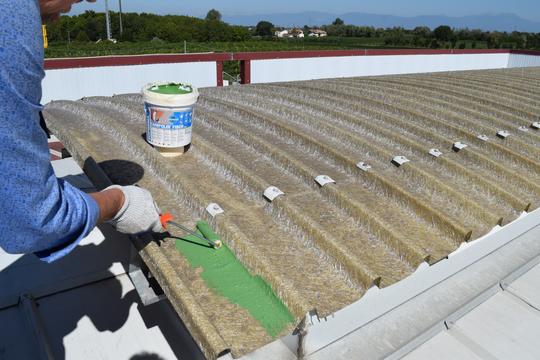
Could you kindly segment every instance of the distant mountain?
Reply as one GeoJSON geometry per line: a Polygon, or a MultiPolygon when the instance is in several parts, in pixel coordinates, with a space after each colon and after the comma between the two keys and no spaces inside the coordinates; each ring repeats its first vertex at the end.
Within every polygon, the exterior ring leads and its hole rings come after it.
{"type": "Polygon", "coordinates": [[[540,32],[540,22],[533,21],[524,19],[514,14],[480,15],[475,15],[459,17],[452,17],[440,15],[431,15],[411,17],[407,17],[361,13],[348,13],[340,15],[320,12],[304,12],[291,14],[284,13],[280,14],[254,15],[224,15],[223,20],[232,24],[248,26],[255,25],[262,20],[266,20],[271,22],[277,26],[283,26],[285,27],[311,25],[309,26],[331,24],[337,16],[344,20],[346,24],[371,26],[385,28],[399,26],[409,29],[419,26],[427,26],[433,29],[440,25],[448,25],[455,28],[460,28],[481,29],[487,31],[507,31],[540,32]]]}

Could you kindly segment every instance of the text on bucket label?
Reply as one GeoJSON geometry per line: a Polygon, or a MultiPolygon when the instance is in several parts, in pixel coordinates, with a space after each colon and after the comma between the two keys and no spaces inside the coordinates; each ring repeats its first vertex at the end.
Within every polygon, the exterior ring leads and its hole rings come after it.
{"type": "Polygon", "coordinates": [[[177,108],[171,108],[161,107],[145,103],[145,109],[147,128],[147,141],[151,144],[155,146],[171,148],[182,147],[191,143],[192,131],[193,107],[177,108]]]}

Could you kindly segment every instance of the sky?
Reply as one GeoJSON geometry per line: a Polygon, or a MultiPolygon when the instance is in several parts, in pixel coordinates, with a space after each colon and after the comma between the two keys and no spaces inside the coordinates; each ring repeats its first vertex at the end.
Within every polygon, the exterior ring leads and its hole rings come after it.
{"type": "MultiPolygon", "coordinates": [[[[220,1],[214,0],[122,0],[123,12],[148,12],[162,14],[177,14],[197,16],[204,16],[209,9],[214,8],[218,9],[222,14],[231,15],[282,13],[291,13],[309,11],[316,11],[337,14],[343,14],[349,12],[360,12],[376,14],[403,16],[430,15],[440,15],[455,16],[489,14],[512,13],[526,19],[540,21],[540,0],[458,0],[448,1],[424,0],[387,0],[369,1],[347,0],[277,0],[269,1],[237,0],[220,1]]],[[[97,0],[96,4],[75,4],[71,14],[80,13],[87,9],[92,9],[99,12],[104,10],[104,0],[97,0]]],[[[109,0],[111,10],[118,10],[118,0],[109,0]]]]}

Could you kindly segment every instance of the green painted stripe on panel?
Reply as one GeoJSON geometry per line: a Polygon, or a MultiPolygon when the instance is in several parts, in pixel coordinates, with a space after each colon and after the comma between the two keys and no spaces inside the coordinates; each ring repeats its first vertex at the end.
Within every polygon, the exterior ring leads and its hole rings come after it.
{"type": "MultiPolygon", "coordinates": [[[[194,236],[188,236],[176,241],[176,247],[188,260],[192,267],[204,269],[201,275],[207,286],[226,298],[232,303],[236,304],[247,310],[262,326],[271,337],[277,337],[289,324],[293,322],[294,318],[282,301],[278,298],[269,285],[259,276],[253,276],[236,258],[232,252],[225,244],[219,249],[213,249],[206,243],[194,236]]],[[[197,225],[199,232],[206,237],[216,241],[220,237],[214,233],[206,222],[200,221],[197,225]]]]}

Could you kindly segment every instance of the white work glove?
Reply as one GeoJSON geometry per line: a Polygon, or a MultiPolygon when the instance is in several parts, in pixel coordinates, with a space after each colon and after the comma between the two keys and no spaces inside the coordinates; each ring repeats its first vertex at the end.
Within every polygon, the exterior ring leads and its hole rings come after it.
{"type": "Polygon", "coordinates": [[[108,188],[110,189],[116,188],[121,190],[124,194],[125,199],[122,207],[115,217],[109,221],[119,232],[134,235],[149,232],[162,232],[163,228],[160,219],[161,211],[153,199],[149,191],[135,186],[121,186],[115,185],[108,188]]]}

